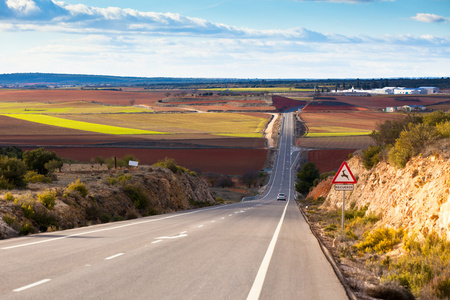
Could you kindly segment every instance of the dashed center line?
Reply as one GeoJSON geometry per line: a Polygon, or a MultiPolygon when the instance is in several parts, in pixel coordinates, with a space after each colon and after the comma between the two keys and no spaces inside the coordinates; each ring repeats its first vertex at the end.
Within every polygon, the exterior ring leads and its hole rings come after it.
{"type": "Polygon", "coordinates": [[[105,258],[105,260],[110,260],[118,257],[124,255],[124,253],[118,253],[118,254],[105,258]]]}
{"type": "Polygon", "coordinates": [[[199,225],[198,228],[200,228],[204,227],[204,225],[199,225]]]}
{"type": "Polygon", "coordinates": [[[17,289],[13,290],[13,292],[20,292],[27,289],[40,285],[47,282],[51,280],[52,279],[46,279],[39,281],[25,286],[17,289]]]}

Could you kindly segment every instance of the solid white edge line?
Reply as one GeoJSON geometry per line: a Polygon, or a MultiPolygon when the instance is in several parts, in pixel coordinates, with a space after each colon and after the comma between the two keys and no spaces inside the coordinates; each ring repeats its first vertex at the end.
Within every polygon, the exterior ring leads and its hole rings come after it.
{"type": "Polygon", "coordinates": [[[105,258],[105,260],[110,260],[118,257],[124,255],[124,253],[118,253],[118,254],[105,258]]]}
{"type": "Polygon", "coordinates": [[[52,279],[46,279],[39,281],[28,285],[20,288],[18,288],[12,291],[15,292],[20,292],[27,289],[34,287],[47,282],[51,280],[52,279]]]}
{"type": "Polygon", "coordinates": [[[261,264],[255,279],[250,291],[247,297],[247,300],[255,300],[259,299],[265,279],[269,266],[275,247],[281,228],[286,212],[289,201],[289,199],[285,206],[284,210],[277,227],[270,243],[263,260],[261,264]]]}

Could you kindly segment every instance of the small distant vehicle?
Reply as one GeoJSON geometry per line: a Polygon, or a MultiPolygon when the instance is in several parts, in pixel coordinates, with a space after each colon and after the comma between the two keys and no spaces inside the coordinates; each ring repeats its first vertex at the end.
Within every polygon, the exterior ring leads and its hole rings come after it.
{"type": "Polygon", "coordinates": [[[286,201],[287,199],[285,194],[283,193],[279,193],[277,196],[277,201],[286,201]]]}

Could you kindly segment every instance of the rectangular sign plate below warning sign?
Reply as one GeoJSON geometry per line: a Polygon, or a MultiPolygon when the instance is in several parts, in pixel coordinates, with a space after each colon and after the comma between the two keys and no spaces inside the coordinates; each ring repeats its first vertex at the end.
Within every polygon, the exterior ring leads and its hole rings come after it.
{"type": "Polygon", "coordinates": [[[352,184],[335,184],[334,187],[335,190],[338,191],[353,191],[354,189],[354,185],[352,184]]]}

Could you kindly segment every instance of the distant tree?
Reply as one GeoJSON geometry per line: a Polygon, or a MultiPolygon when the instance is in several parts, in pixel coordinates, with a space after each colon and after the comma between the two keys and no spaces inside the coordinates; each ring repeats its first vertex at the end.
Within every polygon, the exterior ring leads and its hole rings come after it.
{"type": "Polygon", "coordinates": [[[11,158],[15,158],[22,159],[23,155],[23,151],[19,148],[15,146],[9,146],[5,148],[4,149],[0,147],[0,155],[5,155],[11,158]]]}
{"type": "Polygon", "coordinates": [[[302,170],[299,171],[297,175],[297,182],[295,186],[297,192],[302,193],[308,193],[310,189],[313,185],[315,180],[320,177],[320,173],[319,169],[315,166],[315,164],[311,162],[306,162],[303,166],[302,170]]]}
{"type": "Polygon", "coordinates": [[[98,161],[96,162],[100,164],[101,167],[105,162],[106,160],[101,156],[97,156],[95,160],[98,161]]]}
{"type": "Polygon", "coordinates": [[[63,165],[63,161],[60,159],[54,159],[50,161],[46,163],[45,163],[44,167],[47,169],[49,174],[53,173],[56,169],[59,169],[60,173],[63,165]]]}
{"type": "Polygon", "coordinates": [[[135,103],[135,99],[131,99],[129,102],[132,107],[135,103]]]}
{"type": "Polygon", "coordinates": [[[249,188],[251,188],[251,186],[255,186],[257,183],[259,175],[259,172],[257,171],[248,171],[239,178],[239,182],[249,188]]]}
{"type": "Polygon", "coordinates": [[[230,176],[222,176],[217,179],[216,184],[215,186],[218,187],[225,188],[230,187],[234,187],[235,184],[230,176]]]}
{"type": "Polygon", "coordinates": [[[38,149],[27,151],[23,154],[23,160],[29,170],[35,171],[42,175],[46,175],[49,171],[45,166],[45,164],[53,160],[63,160],[57,156],[55,152],[49,151],[42,148],[38,148],[38,149]]]}
{"type": "Polygon", "coordinates": [[[168,92],[166,92],[165,95],[166,98],[170,96],[172,94],[168,92]]]}

